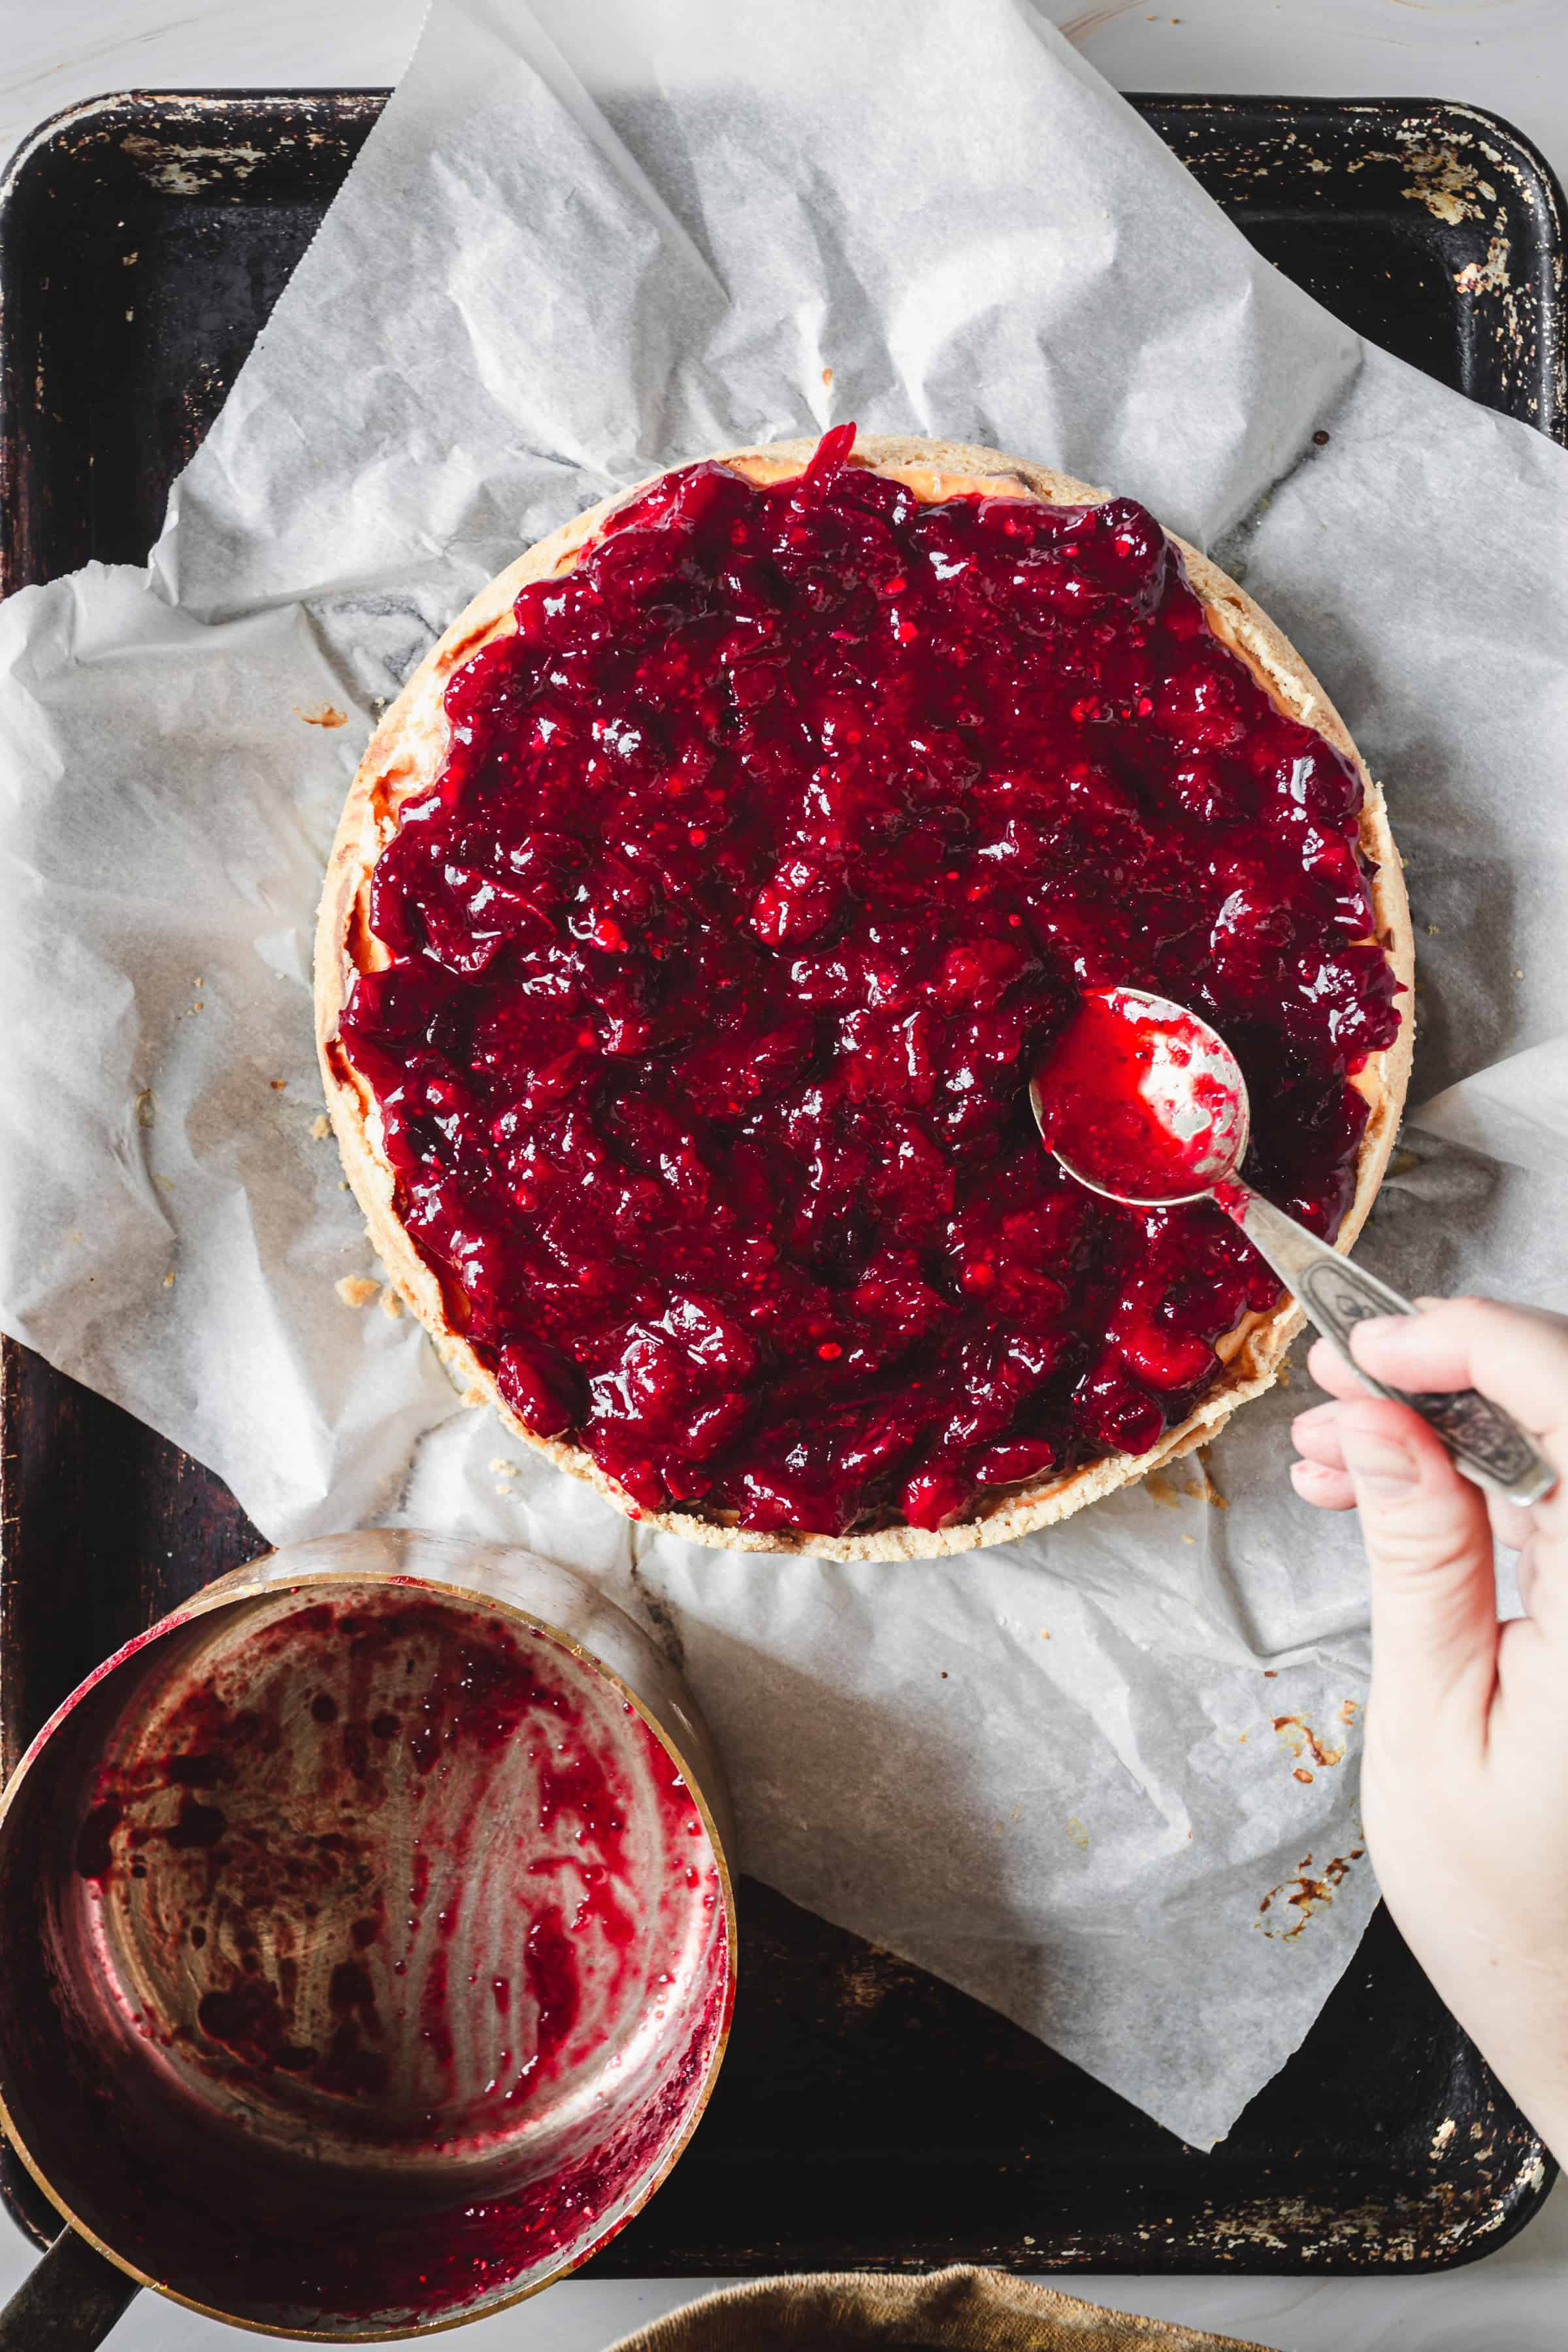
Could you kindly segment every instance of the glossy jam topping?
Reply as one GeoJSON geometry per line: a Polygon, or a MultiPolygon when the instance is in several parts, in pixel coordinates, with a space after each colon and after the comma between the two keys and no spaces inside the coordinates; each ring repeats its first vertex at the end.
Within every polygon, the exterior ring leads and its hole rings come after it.
{"type": "Polygon", "coordinates": [[[1150,987],[1210,1018],[1238,1055],[1254,1097],[1249,1176],[1306,1223],[1331,1232],[1349,1201],[1366,1107],[1348,1078],[1395,1034],[1394,983],[1372,929],[1355,770],[1317,734],[1288,719],[1214,633],[1170,541],[1132,501],[1075,509],[979,494],[930,503],[853,462],[849,426],[828,435],[804,475],[764,488],[712,462],[671,474],[619,510],[570,574],[523,588],[511,634],[478,652],[448,686],[449,756],[374,867],[369,919],[392,961],[354,985],[341,1042],[376,1095],[405,1227],[443,1285],[448,1314],[530,1429],[576,1439],[642,1507],[675,1506],[760,1530],[934,1527],[966,1512],[978,1490],[1152,1446],[1215,1376],[1215,1339],[1278,1291],[1249,1247],[1212,1206],[1131,1212],[1087,1194],[1039,1148],[1027,1079],[1089,985],[1150,987]]]}
{"type": "Polygon", "coordinates": [[[1176,1202],[1205,1191],[1233,1173],[1246,1136],[1246,1103],[1237,1069],[1215,1033],[1184,1009],[1126,989],[1086,991],[1075,1013],[1052,1041],[1034,1076],[1041,1137],[1076,1175],[1108,1192],[1142,1202],[1176,1202]]]}

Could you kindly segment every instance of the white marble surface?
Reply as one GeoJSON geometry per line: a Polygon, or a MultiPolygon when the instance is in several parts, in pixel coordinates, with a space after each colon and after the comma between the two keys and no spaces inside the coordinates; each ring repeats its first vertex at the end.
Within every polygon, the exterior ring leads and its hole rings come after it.
{"type": "MultiPolygon", "coordinates": [[[[1152,9],[1146,0],[1047,0],[1047,13],[1116,85],[1137,89],[1448,97],[1495,110],[1531,135],[1568,181],[1568,0],[1176,0],[1152,9]]],[[[47,7],[5,0],[0,11],[0,155],[8,154],[37,123],[82,100],[120,88],[286,88],[386,84],[396,79],[424,10],[415,0],[53,0],[47,7]]],[[[1213,2276],[1162,2280],[1073,2276],[1068,2290],[1116,2307],[1230,2332],[1287,2352],[1568,2352],[1568,2181],[1528,2231],[1492,2258],[1434,2278],[1296,2281],[1213,2276]]],[[[466,2335],[477,2352],[593,2352],[718,2282],[568,2283],[466,2335]]],[[[156,2298],[143,2296],[114,2334],[115,2352],[199,2352],[236,2338],[156,2298]]],[[[0,2299],[19,2281],[31,2257],[17,2233],[0,2229],[0,2299]]]]}

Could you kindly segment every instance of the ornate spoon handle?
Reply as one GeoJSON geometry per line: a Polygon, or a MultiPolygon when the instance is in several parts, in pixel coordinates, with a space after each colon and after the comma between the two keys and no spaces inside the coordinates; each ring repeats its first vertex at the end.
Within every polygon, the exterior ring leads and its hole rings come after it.
{"type": "MultiPolygon", "coordinates": [[[[1416,1312],[1402,1295],[1338,1253],[1247,1187],[1240,1224],[1244,1233],[1300,1303],[1317,1327],[1350,1358],[1350,1334],[1356,1322],[1374,1317],[1416,1312]]],[[[1517,1422],[1476,1391],[1409,1394],[1378,1382],[1356,1365],[1357,1376],[1374,1392],[1411,1407],[1436,1432],[1462,1472],[1479,1485],[1524,1507],[1540,1500],[1555,1483],[1557,1474],[1517,1422]]]]}

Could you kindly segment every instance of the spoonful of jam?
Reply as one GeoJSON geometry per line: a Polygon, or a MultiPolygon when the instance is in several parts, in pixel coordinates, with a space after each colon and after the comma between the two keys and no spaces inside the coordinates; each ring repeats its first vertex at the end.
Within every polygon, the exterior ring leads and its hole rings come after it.
{"type": "MultiPolygon", "coordinates": [[[[1133,1207],[1168,1206],[1212,1196],[1326,1335],[1349,1357],[1349,1336],[1357,1320],[1417,1311],[1403,1296],[1344,1257],[1257,1192],[1239,1174],[1249,1138],[1250,1111],[1244,1075],[1226,1044],[1205,1021],[1168,999],[1125,986],[1090,989],[1031,1081],[1029,1100],[1044,1141],[1067,1172],[1092,1192],[1133,1207]]],[[[1356,1365],[1357,1376],[1374,1392],[1409,1405],[1435,1430],[1467,1476],[1516,1503],[1529,1506],[1548,1492],[1556,1475],[1518,1423],[1476,1391],[1411,1395],[1381,1385],[1356,1365]]]]}

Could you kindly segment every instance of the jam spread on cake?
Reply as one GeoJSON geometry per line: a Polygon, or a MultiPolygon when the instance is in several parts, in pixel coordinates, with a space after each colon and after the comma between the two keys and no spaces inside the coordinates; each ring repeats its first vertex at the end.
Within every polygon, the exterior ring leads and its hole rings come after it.
{"type": "Polygon", "coordinates": [[[854,462],[852,426],[828,433],[803,474],[763,487],[715,462],[674,472],[617,510],[571,571],[521,590],[515,631],[481,647],[447,686],[448,758],[434,785],[408,800],[373,874],[368,918],[391,962],[355,980],[341,1044],[374,1094],[404,1226],[442,1285],[447,1315],[528,1429],[578,1443],[641,1508],[680,1508],[757,1531],[934,1528],[969,1514],[978,1492],[1152,1448],[1217,1377],[1215,1341],[1280,1294],[1240,1234],[1212,1203],[1133,1211],[1087,1192],[1040,1147],[1027,1085],[1091,987],[1128,983],[1191,1005],[1237,1054],[1253,1099],[1248,1179],[1318,1233],[1334,1232],[1352,1197],[1366,1106],[1351,1077],[1396,1034],[1395,982],[1373,931],[1354,766],[1280,709],[1214,631],[1171,541],[1132,500],[1065,509],[998,493],[930,501],[854,462]]]}

